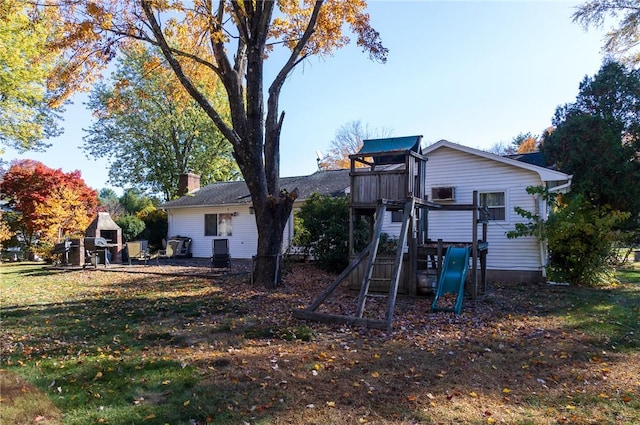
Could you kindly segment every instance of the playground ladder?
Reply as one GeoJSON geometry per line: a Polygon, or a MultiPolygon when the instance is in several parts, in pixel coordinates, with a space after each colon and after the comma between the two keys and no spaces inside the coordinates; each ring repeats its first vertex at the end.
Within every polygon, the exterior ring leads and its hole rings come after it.
{"type": "Polygon", "coordinates": [[[395,259],[392,276],[390,281],[386,311],[384,320],[363,318],[364,311],[367,297],[380,296],[380,294],[370,294],[369,290],[376,258],[385,213],[391,201],[381,200],[376,210],[375,220],[372,239],[369,244],[336,279],[333,283],[320,294],[309,307],[303,310],[294,310],[293,315],[298,318],[337,323],[355,324],[378,329],[390,329],[392,321],[401,273],[404,250],[410,224],[415,214],[415,198],[411,197],[405,202],[402,226],[398,241],[398,249],[395,259]],[[363,277],[355,316],[338,315],[325,313],[320,313],[315,311],[364,259],[369,254],[363,277]]]}
{"type": "MultiPolygon", "coordinates": [[[[392,320],[401,272],[404,249],[408,233],[409,225],[414,216],[414,206],[415,202],[414,198],[410,198],[405,204],[401,231],[398,240],[398,247],[393,268],[393,273],[390,280],[388,298],[385,319],[388,328],[390,328],[392,320]]],[[[386,210],[386,206],[383,202],[378,208],[374,230],[373,241],[375,245],[371,247],[371,251],[362,281],[356,314],[357,317],[362,318],[366,302],[367,297],[376,296],[380,296],[377,294],[373,295],[369,294],[369,290],[371,281],[380,237],[382,228],[382,219],[386,210]]]]}

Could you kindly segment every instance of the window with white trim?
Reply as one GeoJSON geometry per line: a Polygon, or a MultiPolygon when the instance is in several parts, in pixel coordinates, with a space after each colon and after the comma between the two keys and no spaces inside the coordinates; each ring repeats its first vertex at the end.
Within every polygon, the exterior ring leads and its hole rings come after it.
{"type": "Polygon", "coordinates": [[[224,213],[222,214],[218,214],[218,236],[232,236],[232,214],[228,213],[224,213]]]}
{"type": "Polygon", "coordinates": [[[224,213],[220,214],[204,214],[204,222],[205,236],[232,236],[232,214],[228,213],[224,213]]]}
{"type": "Polygon", "coordinates": [[[204,214],[204,220],[205,236],[218,236],[218,214],[204,214]]]}
{"type": "Polygon", "coordinates": [[[483,192],[479,193],[480,201],[480,205],[487,208],[488,212],[487,219],[491,221],[506,221],[506,211],[505,192],[483,192]]]}

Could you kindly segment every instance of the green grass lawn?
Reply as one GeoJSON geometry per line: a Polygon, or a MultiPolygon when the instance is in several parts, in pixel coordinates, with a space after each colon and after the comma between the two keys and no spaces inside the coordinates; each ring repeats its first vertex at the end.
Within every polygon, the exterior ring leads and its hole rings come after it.
{"type": "Polygon", "coordinates": [[[0,301],[1,305],[0,423],[89,424],[335,424],[358,423],[384,424],[491,423],[528,424],[625,424],[640,423],[640,267],[619,270],[619,284],[605,288],[557,287],[542,285],[492,284],[489,292],[477,300],[466,300],[462,316],[428,312],[430,298],[399,298],[393,332],[302,322],[291,318],[291,309],[307,305],[332,279],[307,265],[295,266],[285,278],[285,286],[272,292],[253,287],[241,277],[208,278],[96,270],[56,271],[40,264],[17,263],[1,265],[0,301]]]}

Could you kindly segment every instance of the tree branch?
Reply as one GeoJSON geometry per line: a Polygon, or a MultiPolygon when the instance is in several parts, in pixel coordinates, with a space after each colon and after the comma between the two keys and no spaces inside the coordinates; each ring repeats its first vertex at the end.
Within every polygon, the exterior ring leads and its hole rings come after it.
{"type": "Polygon", "coordinates": [[[165,57],[174,71],[180,82],[190,95],[194,98],[234,147],[239,146],[240,138],[235,131],[227,126],[225,122],[200,91],[195,86],[185,74],[179,61],[176,59],[163,34],[159,24],[153,13],[149,0],[142,0],[141,4],[157,42],[165,57]]]}
{"type": "Polygon", "coordinates": [[[267,106],[265,151],[265,165],[267,176],[267,180],[274,192],[278,189],[276,183],[279,177],[280,163],[280,145],[279,141],[284,115],[283,113],[278,121],[279,103],[279,98],[282,87],[288,75],[301,60],[307,56],[300,57],[303,50],[315,30],[320,10],[323,4],[323,0],[316,1],[310,18],[306,28],[302,36],[298,41],[287,61],[275,78],[269,88],[269,93],[267,106]]]}

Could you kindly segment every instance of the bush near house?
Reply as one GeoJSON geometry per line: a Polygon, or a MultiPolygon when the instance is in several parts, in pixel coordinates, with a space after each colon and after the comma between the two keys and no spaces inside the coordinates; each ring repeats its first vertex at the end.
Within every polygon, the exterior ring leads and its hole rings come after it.
{"type": "Polygon", "coordinates": [[[599,285],[611,283],[615,274],[615,268],[618,263],[617,243],[621,238],[621,232],[615,229],[629,217],[628,213],[612,210],[607,207],[595,207],[578,196],[573,198],[548,219],[548,240],[550,252],[550,267],[549,272],[552,279],[569,282],[574,284],[599,285]]]}
{"type": "Polygon", "coordinates": [[[545,187],[527,187],[528,194],[542,196],[552,212],[547,220],[520,207],[515,207],[515,212],[530,221],[523,223],[516,223],[514,230],[507,232],[507,238],[515,238],[525,236],[533,236],[548,242],[549,256],[548,276],[550,280],[590,286],[611,283],[615,273],[615,267],[619,264],[617,245],[626,238],[624,233],[618,227],[629,218],[629,213],[613,210],[607,206],[594,206],[579,194],[562,198],[558,194],[550,193],[545,187]]]}
{"type": "MultiPolygon", "coordinates": [[[[313,254],[319,267],[323,270],[338,273],[347,267],[349,263],[349,198],[345,196],[333,197],[326,195],[320,195],[316,193],[304,202],[297,215],[299,222],[299,228],[293,240],[293,244],[304,248],[307,254],[313,254]]],[[[357,222],[355,233],[357,249],[364,246],[367,236],[366,225],[362,222],[357,222]]]]}
{"type": "Polygon", "coordinates": [[[152,250],[162,249],[162,240],[167,237],[168,228],[167,213],[164,211],[151,206],[145,208],[135,215],[144,222],[145,228],[142,234],[142,238],[148,240],[152,250]]]}

